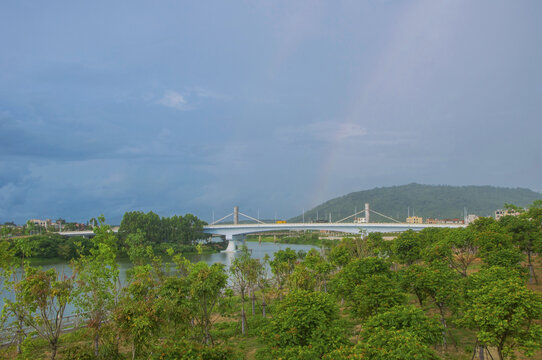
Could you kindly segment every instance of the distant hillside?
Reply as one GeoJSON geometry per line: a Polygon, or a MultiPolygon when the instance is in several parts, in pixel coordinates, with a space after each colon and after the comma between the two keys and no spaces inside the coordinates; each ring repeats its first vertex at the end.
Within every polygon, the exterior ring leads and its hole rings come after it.
{"type": "MultiPolygon", "coordinates": [[[[411,215],[420,216],[424,218],[463,218],[463,210],[466,206],[468,214],[475,214],[481,216],[493,216],[495,210],[502,208],[505,203],[521,206],[526,206],[538,199],[542,199],[542,194],[523,188],[504,188],[489,186],[465,186],[425,185],[412,183],[407,185],[379,188],[351,193],[347,195],[329,200],[305,213],[305,222],[313,221],[319,218],[328,220],[330,212],[332,221],[339,220],[354,213],[354,209],[363,210],[365,202],[369,203],[371,209],[401,221],[405,221],[409,206],[411,215]]],[[[371,222],[390,222],[386,219],[371,213],[371,222]]],[[[302,221],[302,214],[289,220],[290,221],[302,221]]]]}

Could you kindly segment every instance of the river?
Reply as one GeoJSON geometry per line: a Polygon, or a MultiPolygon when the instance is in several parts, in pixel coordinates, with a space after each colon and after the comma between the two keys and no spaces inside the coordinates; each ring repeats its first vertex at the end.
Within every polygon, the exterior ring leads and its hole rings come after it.
{"type": "MultiPolygon", "coordinates": [[[[272,259],[275,252],[279,250],[283,250],[289,247],[297,252],[301,250],[307,252],[315,246],[309,245],[286,244],[272,243],[245,242],[250,252],[252,257],[258,259],[262,259],[267,253],[272,259]]],[[[230,266],[237,253],[226,253],[223,252],[219,253],[191,254],[184,256],[193,263],[203,261],[208,264],[219,263],[225,264],[227,269],[230,266]]],[[[68,262],[59,262],[41,266],[43,269],[56,268],[58,273],[63,273],[67,276],[71,276],[72,272],[68,262]]],[[[120,277],[121,282],[124,283],[126,278],[126,271],[132,267],[131,262],[126,261],[119,261],[120,277]]],[[[0,301],[0,310],[3,306],[5,298],[13,299],[13,294],[3,289],[0,301]]],[[[66,315],[70,315],[75,311],[74,307],[70,303],[66,310],[66,315]]]]}

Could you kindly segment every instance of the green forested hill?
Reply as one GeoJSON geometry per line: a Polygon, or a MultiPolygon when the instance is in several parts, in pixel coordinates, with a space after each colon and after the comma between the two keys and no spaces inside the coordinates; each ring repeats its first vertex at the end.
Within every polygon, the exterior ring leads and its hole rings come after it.
{"type": "MultiPolygon", "coordinates": [[[[354,209],[362,210],[367,201],[372,209],[403,222],[407,216],[407,211],[410,206],[410,213],[425,218],[463,218],[463,209],[467,208],[468,213],[483,216],[493,216],[495,210],[503,207],[505,203],[523,206],[531,204],[534,200],[542,199],[542,194],[523,188],[504,188],[489,186],[465,186],[425,185],[412,183],[407,185],[379,188],[351,193],[328,201],[310,210],[305,213],[305,221],[313,221],[317,218],[329,220],[329,213],[334,222],[354,213],[354,209]]],[[[371,222],[387,222],[390,221],[372,213],[371,222]]],[[[300,215],[289,221],[301,221],[302,216],[300,215]]]]}

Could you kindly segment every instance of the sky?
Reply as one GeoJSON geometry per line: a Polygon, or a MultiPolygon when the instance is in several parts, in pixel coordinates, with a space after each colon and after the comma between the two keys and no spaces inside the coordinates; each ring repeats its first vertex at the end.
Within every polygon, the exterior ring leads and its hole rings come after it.
{"type": "Polygon", "coordinates": [[[285,1],[7,1],[0,4],[0,222],[44,218],[83,222],[102,213],[110,223],[119,224],[126,211],[153,211],[162,216],[191,213],[209,222],[230,213],[236,204],[244,214],[262,218],[289,218],[334,197],[371,188],[411,183],[523,187],[542,192],[542,3],[538,1],[465,0],[285,1]]]}

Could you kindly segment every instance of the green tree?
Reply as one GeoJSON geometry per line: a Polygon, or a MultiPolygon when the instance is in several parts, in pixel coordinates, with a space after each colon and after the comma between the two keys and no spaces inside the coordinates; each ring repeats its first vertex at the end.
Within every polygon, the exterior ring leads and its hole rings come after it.
{"type": "Polygon", "coordinates": [[[528,356],[532,356],[534,350],[542,347],[542,328],[536,321],[542,319],[542,300],[540,296],[527,288],[518,277],[507,277],[499,280],[495,279],[495,272],[481,273],[480,277],[489,276],[482,287],[471,289],[468,297],[470,301],[466,304],[464,317],[459,321],[460,325],[477,330],[477,340],[484,346],[491,346],[497,348],[498,359],[516,359],[515,351],[519,351],[528,356]]]}
{"type": "Polygon", "coordinates": [[[268,348],[264,350],[268,357],[275,359],[279,358],[312,359],[317,358],[347,342],[342,329],[338,322],[339,318],[338,306],[328,294],[301,290],[292,290],[277,306],[273,318],[264,332],[262,339],[268,344],[268,348]]]}
{"type": "Polygon", "coordinates": [[[397,282],[388,276],[378,274],[369,276],[361,283],[353,288],[347,298],[352,304],[352,310],[355,315],[363,319],[370,317],[381,311],[391,308],[398,305],[403,305],[407,299],[406,294],[400,288],[397,282]]]}
{"type": "Polygon", "coordinates": [[[212,316],[221,298],[222,293],[227,283],[227,276],[224,270],[224,265],[216,263],[210,266],[203,262],[199,262],[192,267],[188,279],[190,286],[190,293],[193,315],[200,330],[200,336],[206,344],[212,344],[213,340],[210,331],[213,323],[212,316]]]}
{"type": "Polygon", "coordinates": [[[418,234],[412,230],[409,230],[402,233],[393,240],[392,249],[393,252],[398,261],[403,264],[410,265],[417,261],[421,260],[421,256],[423,245],[418,234]]]}
{"type": "Polygon", "coordinates": [[[442,341],[445,347],[447,346],[447,330],[446,312],[451,309],[455,309],[460,300],[458,290],[462,287],[459,279],[460,275],[446,264],[433,263],[428,266],[422,266],[418,267],[415,273],[416,279],[414,284],[416,291],[424,294],[423,296],[430,298],[439,311],[440,319],[443,328],[442,337],[442,341]]]}
{"type": "Polygon", "coordinates": [[[363,331],[359,342],[353,346],[342,347],[324,356],[323,359],[328,360],[345,360],[356,359],[363,360],[367,359],[372,360],[438,360],[439,358],[431,348],[419,340],[415,335],[408,331],[404,330],[391,330],[380,328],[363,331]]]}
{"type": "Polygon", "coordinates": [[[464,277],[467,276],[469,267],[471,266],[478,255],[478,245],[476,244],[474,231],[470,228],[460,228],[458,229],[445,229],[448,231],[441,233],[443,237],[432,244],[427,251],[426,259],[431,262],[437,262],[446,261],[448,265],[464,277]]]}
{"type": "Polygon", "coordinates": [[[4,306],[2,310],[1,321],[2,324],[9,324],[16,329],[14,337],[17,347],[17,354],[21,353],[21,345],[24,339],[24,330],[25,320],[29,315],[29,304],[24,301],[23,290],[20,283],[26,278],[28,270],[31,268],[29,261],[32,251],[32,244],[24,239],[19,239],[14,242],[14,246],[12,248],[9,243],[5,241],[0,242],[0,255],[1,275],[3,282],[3,288],[8,292],[13,294],[13,298],[4,297],[4,306]]]}
{"type": "Polygon", "coordinates": [[[529,273],[529,280],[538,283],[538,281],[532,262],[532,254],[540,250],[542,247],[542,238],[541,225],[536,216],[532,217],[535,213],[534,209],[516,216],[505,216],[501,218],[499,222],[512,238],[512,243],[520,249],[523,252],[527,254],[527,258],[529,273]]]}
{"type": "Polygon", "coordinates": [[[496,266],[500,266],[512,268],[525,271],[521,263],[524,259],[524,256],[519,249],[513,246],[512,238],[510,234],[504,233],[502,229],[498,231],[487,231],[478,233],[475,241],[479,247],[479,254],[483,261],[486,267],[496,266]]]}
{"type": "Polygon", "coordinates": [[[340,243],[332,247],[329,253],[328,258],[331,264],[340,270],[351,260],[351,255],[349,250],[342,240],[340,243]]]}
{"type": "Polygon", "coordinates": [[[303,260],[302,264],[303,263],[309,271],[312,276],[314,280],[315,284],[314,290],[322,291],[327,292],[327,284],[329,275],[332,271],[333,267],[330,262],[326,261],[322,256],[317,250],[313,248],[307,254],[303,260]]]}
{"type": "Polygon", "coordinates": [[[93,335],[95,357],[99,355],[99,344],[103,329],[103,324],[109,320],[116,304],[115,302],[118,291],[119,270],[116,261],[116,236],[108,225],[105,224],[105,217],[102,215],[98,217],[99,225],[94,230],[95,235],[92,240],[94,246],[90,251],[90,255],[83,255],[76,261],[73,264],[77,274],[77,286],[74,293],[75,297],[74,303],[80,311],[85,313],[88,318],[87,324],[93,335]]]}
{"type": "Polygon", "coordinates": [[[441,336],[443,327],[435,317],[428,317],[424,311],[412,305],[394,306],[383,312],[377,314],[369,318],[363,325],[363,331],[370,334],[380,329],[391,330],[405,330],[411,333],[420,342],[427,345],[433,345],[441,343],[442,339],[441,336]]]}
{"type": "Polygon", "coordinates": [[[64,318],[64,314],[66,307],[70,301],[73,288],[73,277],[67,277],[63,274],[58,274],[54,268],[45,271],[31,267],[27,267],[25,277],[18,285],[22,295],[22,300],[25,306],[29,311],[25,313],[24,324],[31,327],[39,334],[39,336],[48,341],[51,352],[51,359],[55,359],[58,348],[64,318]]]}
{"type": "Polygon", "coordinates": [[[286,250],[280,250],[274,253],[274,259],[270,262],[270,266],[272,271],[275,276],[278,287],[279,295],[280,299],[282,299],[282,291],[283,287],[294,268],[298,258],[298,254],[293,250],[289,248],[284,249],[286,250]]]}
{"type": "Polygon", "coordinates": [[[243,247],[240,252],[238,252],[230,267],[230,272],[232,276],[232,281],[234,286],[239,293],[241,301],[241,326],[242,334],[245,335],[246,322],[245,303],[245,299],[251,280],[252,263],[250,255],[247,248],[243,247]]]}
{"type": "Polygon", "coordinates": [[[390,278],[392,274],[390,268],[391,265],[389,261],[385,259],[374,257],[368,257],[366,258],[357,258],[349,263],[339,272],[332,278],[332,285],[334,292],[342,298],[348,298],[352,295],[352,290],[357,286],[362,284],[365,280],[372,275],[383,275],[390,278]]]}
{"type": "Polygon", "coordinates": [[[266,293],[270,286],[270,280],[267,268],[269,264],[270,256],[266,254],[261,265],[258,269],[257,285],[260,291],[262,299],[262,315],[265,319],[266,315],[266,311],[267,301],[266,293]]]}
{"type": "Polygon", "coordinates": [[[427,269],[426,266],[418,264],[414,264],[404,268],[399,271],[399,280],[402,287],[404,291],[414,294],[417,298],[421,307],[424,303],[428,296],[426,289],[427,286],[426,281],[427,276],[425,274],[427,269]]]}
{"type": "Polygon", "coordinates": [[[138,354],[144,354],[152,345],[164,320],[160,311],[161,310],[157,303],[159,288],[153,274],[153,269],[151,265],[136,265],[132,270],[128,285],[122,289],[118,304],[115,309],[114,320],[120,331],[131,344],[132,356],[134,360],[138,354]]]}

